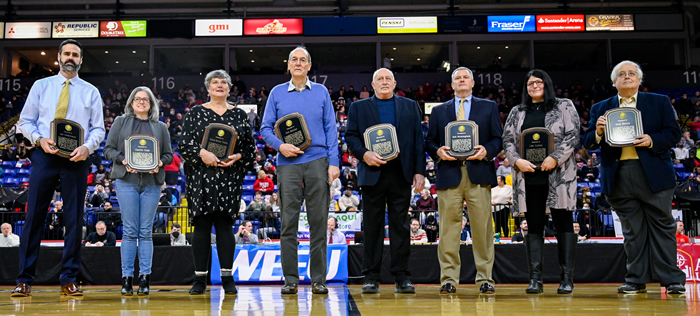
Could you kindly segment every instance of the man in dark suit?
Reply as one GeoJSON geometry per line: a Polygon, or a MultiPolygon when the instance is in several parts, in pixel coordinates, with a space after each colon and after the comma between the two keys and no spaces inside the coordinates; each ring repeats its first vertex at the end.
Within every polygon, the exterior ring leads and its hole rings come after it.
{"type": "Polygon", "coordinates": [[[465,67],[459,67],[452,72],[452,87],[455,94],[455,98],[432,109],[429,131],[426,140],[426,151],[437,163],[437,174],[438,206],[440,213],[441,234],[438,249],[438,256],[441,268],[441,294],[451,294],[456,292],[455,286],[459,284],[461,264],[459,253],[463,202],[466,199],[471,225],[475,265],[477,270],[475,283],[480,286],[480,292],[486,294],[495,293],[492,271],[494,260],[494,253],[491,200],[491,187],[497,185],[496,173],[492,160],[502,149],[502,131],[497,104],[492,101],[471,96],[474,83],[472,71],[465,67]],[[463,160],[459,160],[448,153],[449,147],[445,146],[445,126],[455,120],[472,120],[478,125],[478,145],[474,146],[475,154],[463,160]]]}
{"type": "Polygon", "coordinates": [[[594,105],[591,111],[591,119],[596,121],[596,128],[587,130],[584,140],[584,147],[589,150],[601,149],[601,181],[602,191],[621,220],[625,251],[627,256],[627,267],[626,284],[618,288],[618,292],[630,294],[646,292],[646,283],[652,282],[655,277],[667,290],[669,294],[685,294],[685,274],[676,266],[675,222],[671,214],[672,199],[675,186],[675,172],[671,160],[670,149],[682,138],[671,104],[666,96],[638,91],[644,74],[638,64],[630,61],[623,61],[616,65],[611,74],[611,79],[619,94],[594,105]],[[636,107],[641,113],[644,135],[637,136],[633,147],[612,147],[607,144],[604,131],[606,126],[605,111],[620,107],[636,107]]]}
{"type": "Polygon", "coordinates": [[[364,206],[364,252],[363,273],[366,279],[361,293],[378,293],[383,250],[385,205],[388,212],[391,247],[391,272],[396,282],[395,293],[415,293],[415,289],[410,280],[407,265],[410,254],[410,236],[408,210],[411,196],[410,189],[412,184],[416,192],[424,188],[425,163],[420,113],[416,102],[393,94],[396,83],[392,72],[384,67],[374,72],[372,85],[375,91],[375,96],[354,103],[350,109],[345,137],[350,151],[360,160],[358,168],[358,183],[362,187],[364,206]],[[379,123],[390,123],[396,128],[398,145],[400,152],[399,157],[386,162],[376,153],[369,150],[363,136],[366,129],[379,123]]]}

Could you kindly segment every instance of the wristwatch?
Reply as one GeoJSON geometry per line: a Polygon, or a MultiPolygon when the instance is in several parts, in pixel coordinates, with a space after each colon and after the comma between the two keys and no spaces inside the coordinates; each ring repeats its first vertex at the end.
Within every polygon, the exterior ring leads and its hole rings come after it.
{"type": "Polygon", "coordinates": [[[36,142],[35,142],[37,146],[41,147],[41,145],[40,140],[44,137],[40,136],[36,139],[36,142]]]}

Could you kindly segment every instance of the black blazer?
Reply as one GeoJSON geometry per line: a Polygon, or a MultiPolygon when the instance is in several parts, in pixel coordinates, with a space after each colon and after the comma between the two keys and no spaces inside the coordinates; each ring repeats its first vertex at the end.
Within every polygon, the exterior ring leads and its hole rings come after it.
{"type": "MultiPolygon", "coordinates": [[[[467,160],[467,170],[471,182],[475,184],[497,186],[496,171],[492,160],[502,149],[502,135],[503,131],[497,105],[494,101],[472,97],[470,114],[468,119],[475,122],[479,128],[479,144],[485,147],[488,155],[482,160],[467,160]]],[[[428,135],[426,139],[426,150],[437,164],[437,176],[436,189],[445,189],[457,187],[461,180],[460,161],[441,161],[436,151],[445,144],[445,126],[449,123],[456,120],[455,107],[455,98],[432,109],[428,135]]]]}
{"type": "MultiPolygon", "coordinates": [[[[113,161],[112,169],[110,174],[110,178],[115,179],[121,179],[127,174],[126,167],[121,163],[124,158],[125,144],[124,140],[132,135],[134,116],[129,116],[123,115],[116,118],[108,134],[107,141],[103,152],[106,159],[113,161]]],[[[171,164],[173,160],[173,154],[170,137],[166,125],[161,122],[150,121],[150,126],[155,138],[159,141],[161,158],[160,159],[163,163],[163,167],[159,168],[158,173],[155,175],[157,184],[162,184],[165,179],[165,175],[164,166],[171,164]]]]}
{"type": "MultiPolygon", "coordinates": [[[[636,108],[641,111],[643,132],[651,137],[654,148],[636,147],[637,154],[643,166],[645,175],[643,179],[647,181],[652,191],[656,192],[675,187],[676,183],[675,171],[672,163],[670,151],[681,139],[681,132],[668,97],[661,94],[638,92],[636,108]]],[[[601,164],[600,168],[602,192],[608,195],[614,186],[614,180],[622,150],[618,147],[608,146],[604,133],[599,143],[596,142],[596,126],[591,126],[584,136],[583,145],[588,150],[601,149],[601,164]]],[[[591,122],[595,123],[607,110],[619,107],[619,100],[617,95],[593,105],[591,112],[591,122]]]]}
{"type": "MultiPolygon", "coordinates": [[[[414,174],[425,174],[425,161],[424,142],[421,124],[421,116],[416,101],[395,95],[395,109],[397,138],[400,152],[398,159],[401,163],[405,179],[408,183],[412,183],[414,174]]],[[[371,186],[376,184],[380,175],[380,167],[371,167],[364,162],[363,157],[368,150],[364,142],[364,133],[366,129],[381,122],[377,106],[377,99],[375,96],[352,103],[349,111],[345,137],[348,148],[358,160],[358,186],[371,186]]]]}

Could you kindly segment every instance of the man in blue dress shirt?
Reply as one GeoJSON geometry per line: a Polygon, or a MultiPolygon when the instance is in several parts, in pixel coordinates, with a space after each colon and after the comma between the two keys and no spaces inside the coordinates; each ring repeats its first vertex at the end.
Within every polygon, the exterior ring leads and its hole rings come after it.
{"type": "Polygon", "coordinates": [[[89,163],[85,160],[99,145],[106,135],[103,120],[102,102],[98,89],[77,76],[83,60],[82,44],[69,38],[60,44],[58,54],[60,74],[36,81],[32,87],[20,116],[18,125],[25,137],[37,144],[37,149],[32,154],[31,159],[33,167],[30,176],[26,219],[20,247],[20,272],[16,280],[17,286],[10,296],[19,297],[31,295],[31,285],[34,279],[45,219],[54,190],[60,179],[64,208],[65,237],[62,264],[62,271],[60,275],[61,295],[82,296],[82,291],[78,288],[76,279],[80,266],[80,254],[84,207],[83,199],[86,191],[89,163]],[[57,118],[63,118],[79,124],[85,132],[81,144],[66,159],[55,154],[59,151],[50,136],[51,122],[57,118]]]}
{"type": "Polygon", "coordinates": [[[281,290],[282,294],[297,294],[299,281],[298,248],[298,223],[303,197],[306,202],[306,213],[310,227],[310,255],[309,268],[313,294],[329,294],[325,285],[327,269],[326,244],[326,229],[330,199],[330,183],[339,176],[339,163],[335,115],[328,90],[322,85],[311,82],[307,75],[311,67],[311,56],[304,47],[298,47],[289,52],[288,69],[292,76],[291,81],[276,86],[270,92],[261,127],[261,133],[267,144],[279,152],[278,159],[278,184],[280,195],[282,225],[280,238],[281,246],[281,262],[285,284],[281,290]],[[295,112],[302,114],[310,132],[311,144],[303,151],[291,144],[283,143],[274,133],[275,122],[282,117],[295,112]]]}

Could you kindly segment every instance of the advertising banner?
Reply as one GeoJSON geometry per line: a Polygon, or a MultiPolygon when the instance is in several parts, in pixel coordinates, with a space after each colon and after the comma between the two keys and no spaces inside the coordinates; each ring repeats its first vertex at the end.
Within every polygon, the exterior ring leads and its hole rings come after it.
{"type": "Polygon", "coordinates": [[[146,37],[147,31],[147,21],[104,21],[100,22],[100,37],[146,37]]]}
{"type": "Polygon", "coordinates": [[[377,34],[394,34],[427,33],[437,33],[437,19],[436,15],[431,17],[377,17],[377,34]]]}
{"type": "Polygon", "coordinates": [[[517,16],[488,16],[488,32],[535,32],[536,30],[535,15],[519,15],[517,16]]]}
{"type": "Polygon", "coordinates": [[[680,269],[686,274],[686,282],[700,282],[700,244],[678,244],[677,249],[677,264],[680,269]]]}
{"type": "Polygon", "coordinates": [[[377,33],[374,17],[314,17],[304,18],[304,35],[376,35],[377,33]]]}
{"type": "Polygon", "coordinates": [[[99,37],[99,21],[86,21],[84,22],[78,21],[74,22],[53,22],[52,38],[95,38],[99,37]]]}
{"type": "Polygon", "coordinates": [[[243,32],[243,19],[207,19],[205,20],[195,20],[195,36],[242,36],[243,32]]]}
{"type": "Polygon", "coordinates": [[[51,22],[8,22],[5,26],[5,39],[26,39],[49,38],[51,37],[51,22]]]}
{"type": "Polygon", "coordinates": [[[537,15],[537,32],[555,32],[578,31],[585,31],[585,24],[584,20],[585,18],[583,14],[570,14],[566,15],[537,15]]]}
{"type": "Polygon", "coordinates": [[[290,19],[248,19],[244,20],[244,35],[299,35],[303,34],[303,19],[288,18],[290,19]]]}
{"type": "MultiPolygon", "coordinates": [[[[236,245],[233,267],[233,274],[235,282],[240,284],[253,283],[281,283],[284,279],[281,266],[280,245],[258,245],[247,244],[243,245],[236,245]]],[[[327,245],[327,273],[326,278],[328,284],[345,284],[348,280],[348,245],[327,245]]],[[[309,265],[310,245],[298,245],[298,260],[300,284],[310,284],[309,265]]],[[[210,275],[212,284],[221,284],[221,279],[217,248],[213,245],[210,275]]]]}
{"type": "MultiPolygon", "coordinates": [[[[344,233],[346,238],[354,238],[354,232],[362,230],[361,228],[362,220],[362,212],[347,212],[349,213],[329,214],[329,218],[335,217],[338,223],[338,230],[344,233]]],[[[307,218],[306,212],[301,212],[299,217],[298,236],[299,239],[310,239],[309,228],[309,224],[307,218]]]]}
{"type": "Polygon", "coordinates": [[[585,15],[586,23],[586,31],[634,31],[634,20],[632,14],[597,14],[595,15],[585,15]]]}
{"type": "Polygon", "coordinates": [[[487,16],[466,16],[444,17],[438,17],[438,33],[487,33],[487,16]]]}

